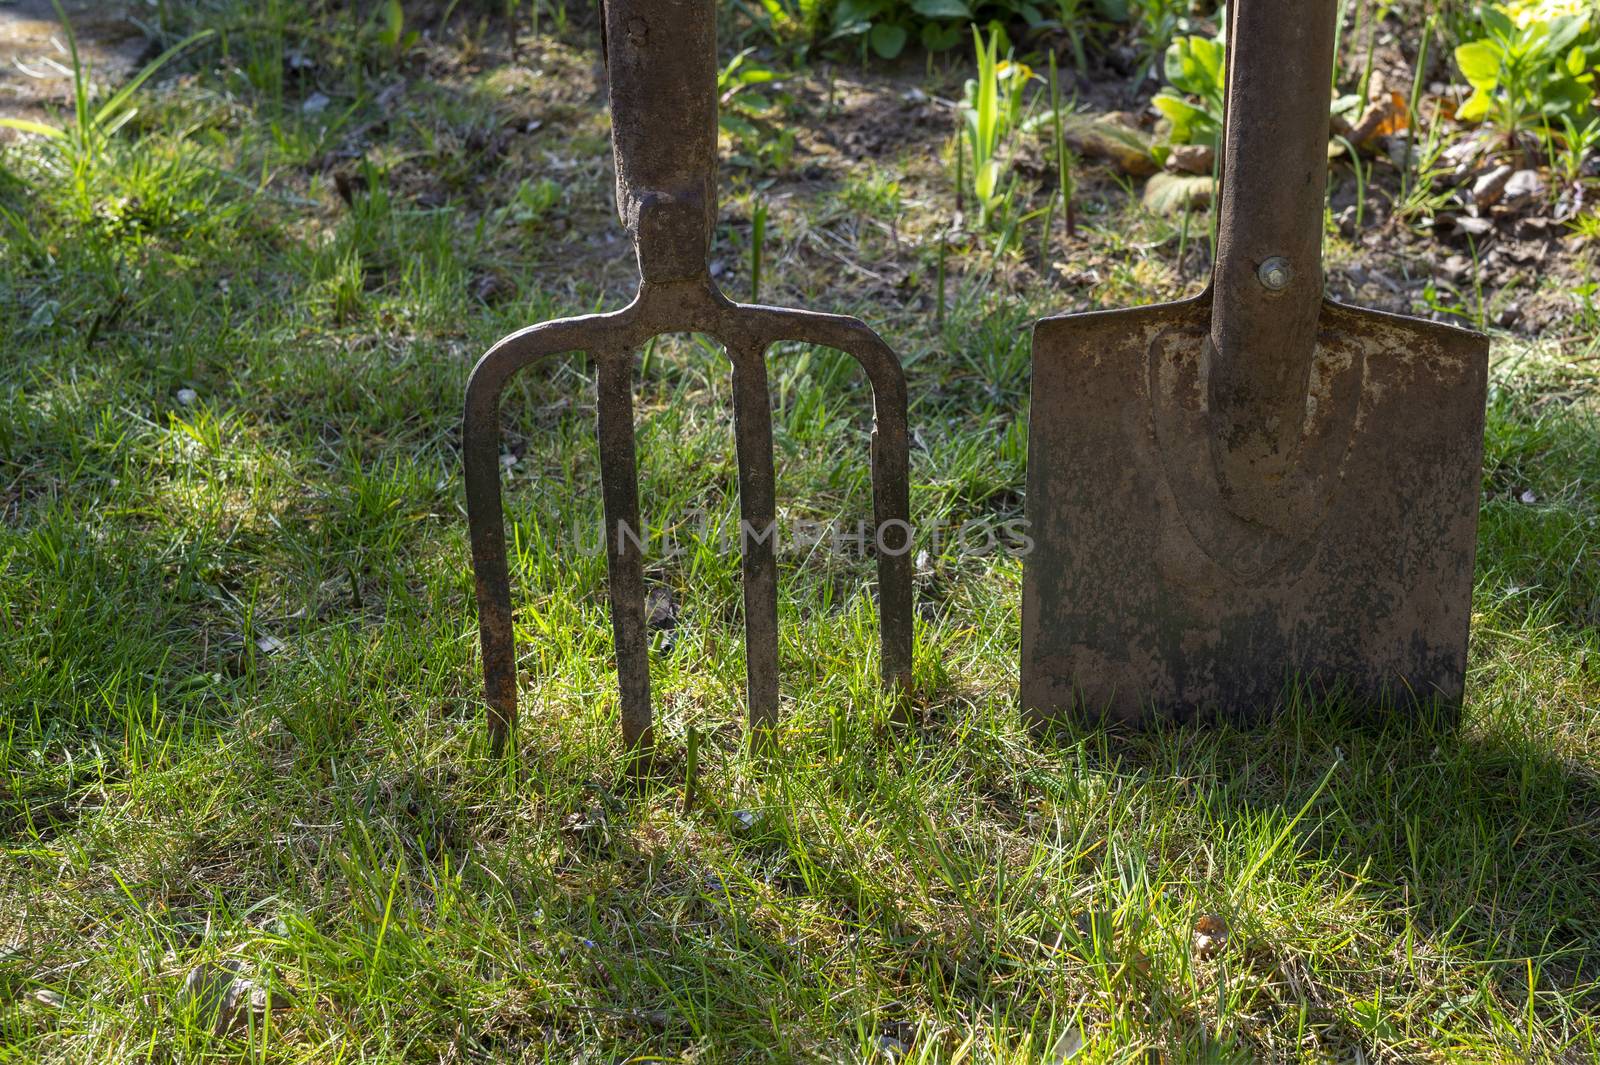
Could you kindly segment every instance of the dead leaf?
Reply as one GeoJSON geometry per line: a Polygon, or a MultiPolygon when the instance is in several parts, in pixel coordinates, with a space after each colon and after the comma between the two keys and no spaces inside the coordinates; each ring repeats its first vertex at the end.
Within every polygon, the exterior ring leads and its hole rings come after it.
{"type": "Polygon", "coordinates": [[[1410,125],[1406,100],[1400,93],[1391,91],[1384,97],[1370,105],[1350,130],[1347,139],[1356,146],[1364,146],[1381,137],[1390,136],[1407,130],[1410,125]]]}
{"type": "Polygon", "coordinates": [[[1082,156],[1108,161],[1125,173],[1137,176],[1151,175],[1159,169],[1151,151],[1153,143],[1149,134],[1128,124],[1120,113],[1063,115],[1063,138],[1068,147],[1082,156]]]}
{"type": "Polygon", "coordinates": [[[1199,175],[1210,175],[1213,171],[1215,160],[1215,150],[1208,145],[1174,145],[1171,150],[1164,166],[1168,172],[1199,175]]]}
{"type": "Polygon", "coordinates": [[[1156,214],[1171,215],[1180,213],[1186,209],[1203,209],[1211,204],[1213,193],[1213,182],[1210,176],[1179,174],[1163,172],[1153,175],[1146,184],[1143,199],[1144,208],[1156,214]]]}

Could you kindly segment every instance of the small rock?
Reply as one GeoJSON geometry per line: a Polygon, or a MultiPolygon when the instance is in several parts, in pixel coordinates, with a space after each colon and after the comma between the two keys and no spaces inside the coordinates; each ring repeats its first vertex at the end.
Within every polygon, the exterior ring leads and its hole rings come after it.
{"type": "Polygon", "coordinates": [[[1084,1039],[1079,1028],[1070,1028],[1059,1038],[1050,1053],[1049,1062],[1053,1065],[1063,1065],[1075,1058],[1085,1045],[1084,1039]]]}
{"type": "Polygon", "coordinates": [[[1384,154],[1396,168],[1405,171],[1413,170],[1419,161],[1420,152],[1414,136],[1410,134],[1401,134],[1381,137],[1381,143],[1384,154]]]}
{"type": "Polygon", "coordinates": [[[1500,200],[1514,171],[1509,165],[1501,165],[1493,168],[1479,176],[1474,182],[1470,194],[1470,204],[1480,208],[1491,205],[1500,200]]]}
{"type": "Polygon", "coordinates": [[[1439,155],[1442,160],[1452,165],[1454,177],[1463,178],[1476,166],[1479,159],[1491,146],[1492,136],[1481,133],[1461,137],[1446,147],[1439,155]]]}
{"type": "Polygon", "coordinates": [[[498,304],[516,293],[515,285],[496,273],[485,273],[473,283],[472,291],[475,298],[487,305],[498,304]]]}
{"type": "Polygon", "coordinates": [[[198,1023],[208,1026],[216,1035],[222,1035],[262,1018],[267,1012],[290,1008],[293,1003],[283,994],[273,995],[244,975],[244,964],[235,958],[201,965],[189,973],[177,998],[179,1010],[190,1011],[198,1023]]]}
{"type": "Polygon", "coordinates": [[[609,831],[605,812],[600,806],[592,806],[585,811],[571,813],[562,821],[562,831],[578,843],[588,848],[597,849],[609,844],[609,831]]]}
{"type": "Polygon", "coordinates": [[[186,407],[193,406],[198,400],[197,392],[193,389],[189,388],[182,388],[177,391],[176,395],[176,399],[179,404],[186,407]]]}
{"type": "Polygon", "coordinates": [[[911,1048],[900,1040],[888,1035],[879,1035],[877,1042],[878,1049],[884,1056],[893,1060],[897,1060],[905,1056],[911,1048]]]}
{"type": "Polygon", "coordinates": [[[1193,946],[1196,957],[1208,958],[1219,952],[1226,943],[1228,936],[1228,928],[1223,918],[1214,914],[1207,914],[1201,916],[1195,923],[1193,931],[1193,946]]]}
{"type": "Polygon", "coordinates": [[[1212,172],[1215,160],[1214,148],[1204,145],[1176,145],[1171,150],[1165,164],[1166,169],[1173,172],[1201,175],[1208,175],[1212,172]]]}
{"type": "Polygon", "coordinates": [[[646,596],[645,610],[647,626],[652,631],[670,630],[676,627],[678,620],[678,607],[670,588],[658,585],[650,588],[646,596]]]}
{"type": "Polygon", "coordinates": [[[1501,196],[1501,203],[1508,208],[1517,209],[1544,198],[1547,190],[1547,186],[1537,171],[1529,169],[1514,171],[1504,184],[1501,196]]]}

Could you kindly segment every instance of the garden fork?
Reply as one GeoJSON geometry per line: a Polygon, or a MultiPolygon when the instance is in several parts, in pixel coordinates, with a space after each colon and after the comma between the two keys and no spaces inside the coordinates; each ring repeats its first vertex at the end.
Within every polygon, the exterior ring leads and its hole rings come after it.
{"type": "Polygon", "coordinates": [[[715,208],[717,133],[715,0],[604,0],[604,16],[618,213],[636,249],[641,280],[634,300],[620,311],[554,320],[515,332],[493,345],[473,370],[467,388],[463,433],[463,457],[491,741],[498,752],[515,723],[517,703],[515,644],[499,479],[499,401],[509,377],[536,360],[562,353],[586,351],[596,364],[597,424],[610,599],[624,742],[631,752],[646,753],[652,748],[652,719],[632,400],[634,354],[651,338],[666,333],[702,333],[718,341],[730,357],[740,504],[748,711],[753,729],[775,724],[779,701],[773,444],[765,351],[780,340],[837,348],[862,364],[873,391],[871,470],[877,550],[882,677],[888,686],[909,686],[912,652],[912,589],[908,487],[907,400],[903,369],[879,335],[853,317],[730,302],[712,279],[708,263],[715,208]]]}

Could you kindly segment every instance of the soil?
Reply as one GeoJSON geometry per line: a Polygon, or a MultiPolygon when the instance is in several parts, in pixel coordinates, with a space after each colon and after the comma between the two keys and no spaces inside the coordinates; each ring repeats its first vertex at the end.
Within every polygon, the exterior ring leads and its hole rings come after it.
{"type": "MultiPolygon", "coordinates": [[[[71,109],[73,90],[70,48],[50,0],[0,0],[0,116],[48,121],[52,112],[71,109]]],[[[104,0],[66,0],[62,5],[74,27],[81,61],[86,64],[96,85],[118,85],[135,72],[150,46],[147,37],[131,17],[132,5],[104,0]]],[[[14,131],[0,129],[0,138],[17,136],[14,131]]]]}
{"type": "MultiPolygon", "coordinates": [[[[950,55],[866,67],[816,58],[772,88],[792,98],[780,122],[797,136],[794,157],[774,172],[723,165],[723,237],[714,273],[740,270],[739,240],[748,235],[751,197],[758,195],[772,207],[785,285],[803,293],[847,279],[855,295],[885,305],[884,315],[923,314],[931,308],[933,264],[943,243],[953,279],[978,275],[1004,292],[1034,295],[1048,285],[1052,311],[1072,311],[1168,298],[1200,289],[1208,275],[1208,213],[1196,212],[1182,237],[1176,221],[1141,214],[1135,201],[1142,182],[1110,162],[1085,157],[1074,174],[1078,233],[1068,236],[1059,217],[1049,247],[1040,250],[1036,227],[1022,232],[1026,254],[992,257],[993,234],[978,234],[954,188],[950,149],[966,66],[950,55]],[[839,200],[848,182],[883,174],[898,186],[896,206],[885,216],[839,200]]],[[[449,167],[436,156],[385,167],[392,190],[426,207],[454,201],[473,216],[500,209],[522,182],[551,177],[568,189],[563,210],[542,230],[547,260],[605,290],[631,287],[632,265],[610,213],[603,70],[592,26],[516,40],[480,22],[476,34],[428,33],[376,100],[380,109],[315,166],[346,194],[363,161],[406,155],[385,142],[401,124],[388,118],[442,99],[471,101],[471,120],[437,132],[456,147],[449,167]]],[[[1421,217],[1394,218],[1403,180],[1390,156],[1405,150],[1403,136],[1362,146],[1362,181],[1346,158],[1336,159],[1326,266],[1330,294],[1357,305],[1550,337],[1590,352],[1600,320],[1595,291],[1600,241],[1579,235],[1568,222],[1594,208],[1594,175],[1531,204],[1465,204],[1474,179],[1514,154],[1493,143],[1458,167],[1454,197],[1421,217]]],[[[0,88],[0,113],[40,119],[71,99],[66,50],[48,0],[0,2],[0,88]]],[[[67,5],[98,84],[126,78],[151,50],[128,5],[75,0],[67,5]]],[[[1411,86],[1418,28],[1393,18],[1361,28],[1344,54],[1344,83],[1359,83],[1370,55],[1370,100],[1411,86]]],[[[1069,87],[1081,111],[1115,115],[1148,133],[1156,120],[1146,105],[1156,82],[1132,85],[1133,57],[1111,46],[1069,87]]],[[[1023,137],[1009,157],[1025,212],[1041,206],[1058,182],[1041,138],[1023,137]]],[[[1424,114],[1450,113],[1455,105],[1446,48],[1434,47],[1425,72],[1424,114]]],[[[526,263],[487,268],[477,282],[490,292],[513,292],[526,263]]],[[[541,283],[559,290],[565,282],[541,269],[541,283]]],[[[317,90],[315,71],[301,78],[306,95],[317,90]]]]}

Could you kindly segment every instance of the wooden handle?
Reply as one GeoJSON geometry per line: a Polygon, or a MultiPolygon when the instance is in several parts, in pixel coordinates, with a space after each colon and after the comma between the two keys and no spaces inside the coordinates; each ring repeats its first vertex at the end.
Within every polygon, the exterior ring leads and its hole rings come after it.
{"type": "Polygon", "coordinates": [[[1313,350],[1323,294],[1321,246],[1327,171],[1327,145],[1337,0],[1237,0],[1229,6],[1228,79],[1217,257],[1214,275],[1210,401],[1219,448],[1235,461],[1273,473],[1290,457],[1303,427],[1313,350]]]}
{"type": "Polygon", "coordinates": [[[715,0],[604,0],[605,34],[619,216],[634,240],[643,280],[650,283],[693,279],[707,274],[711,233],[715,217],[717,134],[715,0]]]}

